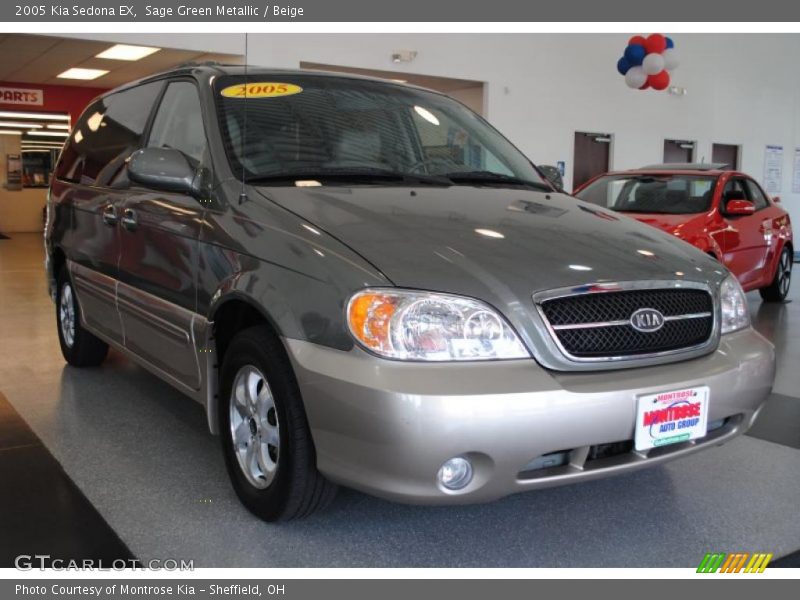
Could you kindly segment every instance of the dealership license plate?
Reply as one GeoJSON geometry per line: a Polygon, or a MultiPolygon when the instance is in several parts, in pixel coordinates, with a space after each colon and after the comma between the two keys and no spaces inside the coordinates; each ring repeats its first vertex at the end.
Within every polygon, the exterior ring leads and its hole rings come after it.
{"type": "Polygon", "coordinates": [[[656,393],[639,397],[637,403],[637,418],[635,430],[635,450],[645,450],[665,445],[683,442],[703,437],[707,434],[707,419],[710,390],[707,386],[700,386],[656,393]]]}

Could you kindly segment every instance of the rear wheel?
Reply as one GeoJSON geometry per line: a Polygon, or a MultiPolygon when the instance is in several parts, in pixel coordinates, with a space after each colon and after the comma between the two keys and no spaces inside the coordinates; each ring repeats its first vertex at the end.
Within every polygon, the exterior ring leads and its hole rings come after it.
{"type": "Polygon", "coordinates": [[[784,302],[790,290],[793,257],[789,247],[784,247],[781,254],[773,281],[769,286],[760,289],[759,291],[763,300],[769,302],[784,302]]]}
{"type": "Polygon", "coordinates": [[[242,502],[252,513],[267,521],[287,520],[306,516],[328,505],[335,495],[337,487],[325,479],[316,469],[316,455],[297,383],[281,343],[266,327],[256,326],[245,330],[235,336],[225,354],[221,373],[220,406],[221,439],[227,469],[235,491],[242,502]]]}
{"type": "Polygon", "coordinates": [[[108,352],[108,345],[104,342],[83,328],[80,321],[79,305],[68,273],[66,268],[62,268],[57,278],[56,313],[58,335],[62,354],[70,365],[78,367],[88,367],[99,366],[104,360],[108,352]]]}

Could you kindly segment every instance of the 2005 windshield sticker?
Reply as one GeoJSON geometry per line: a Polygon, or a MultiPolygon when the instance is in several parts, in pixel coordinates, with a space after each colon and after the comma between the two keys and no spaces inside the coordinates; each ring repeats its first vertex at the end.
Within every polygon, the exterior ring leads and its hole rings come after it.
{"type": "Polygon", "coordinates": [[[707,434],[707,418],[709,399],[709,387],[703,386],[642,396],[638,399],[635,444],[637,450],[643,450],[668,444],[683,442],[703,437],[707,434]]]}
{"type": "Polygon", "coordinates": [[[287,96],[297,94],[302,92],[303,88],[295,84],[279,82],[249,82],[246,84],[239,84],[226,87],[219,92],[222,96],[230,98],[270,98],[287,96]]]}

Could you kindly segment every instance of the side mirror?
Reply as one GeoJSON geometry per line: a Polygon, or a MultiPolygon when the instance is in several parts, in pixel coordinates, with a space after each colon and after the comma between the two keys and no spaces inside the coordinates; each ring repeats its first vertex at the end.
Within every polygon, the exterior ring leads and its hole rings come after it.
{"type": "Polygon", "coordinates": [[[547,180],[557,191],[562,192],[564,191],[563,184],[563,179],[559,170],[557,167],[550,165],[537,165],[538,170],[544,175],[547,180]]]}
{"type": "Polygon", "coordinates": [[[734,199],[727,201],[725,209],[725,214],[732,216],[742,216],[755,214],[755,205],[751,202],[747,200],[734,199]]]}
{"type": "Polygon", "coordinates": [[[780,203],[781,201],[781,200],[780,196],[773,196],[772,201],[775,203],[780,203]]]}
{"type": "Polygon", "coordinates": [[[167,148],[157,148],[153,147],[136,150],[128,160],[128,176],[131,181],[152,189],[186,194],[195,197],[202,197],[202,191],[198,184],[197,172],[189,163],[186,157],[178,150],[167,148]]]}

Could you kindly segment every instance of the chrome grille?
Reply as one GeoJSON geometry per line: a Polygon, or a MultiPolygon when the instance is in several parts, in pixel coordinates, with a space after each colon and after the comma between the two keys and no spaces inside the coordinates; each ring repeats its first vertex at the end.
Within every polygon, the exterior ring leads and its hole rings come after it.
{"type": "Polygon", "coordinates": [[[638,356],[672,352],[697,347],[709,342],[714,330],[714,302],[710,293],[702,288],[672,288],[663,289],[633,289],[618,291],[601,290],[595,293],[579,293],[539,301],[539,307],[562,351],[570,357],[582,359],[634,358],[638,356]],[[663,326],[651,332],[637,330],[630,324],[633,313],[641,309],[654,309],[663,315],[663,326]]]}

